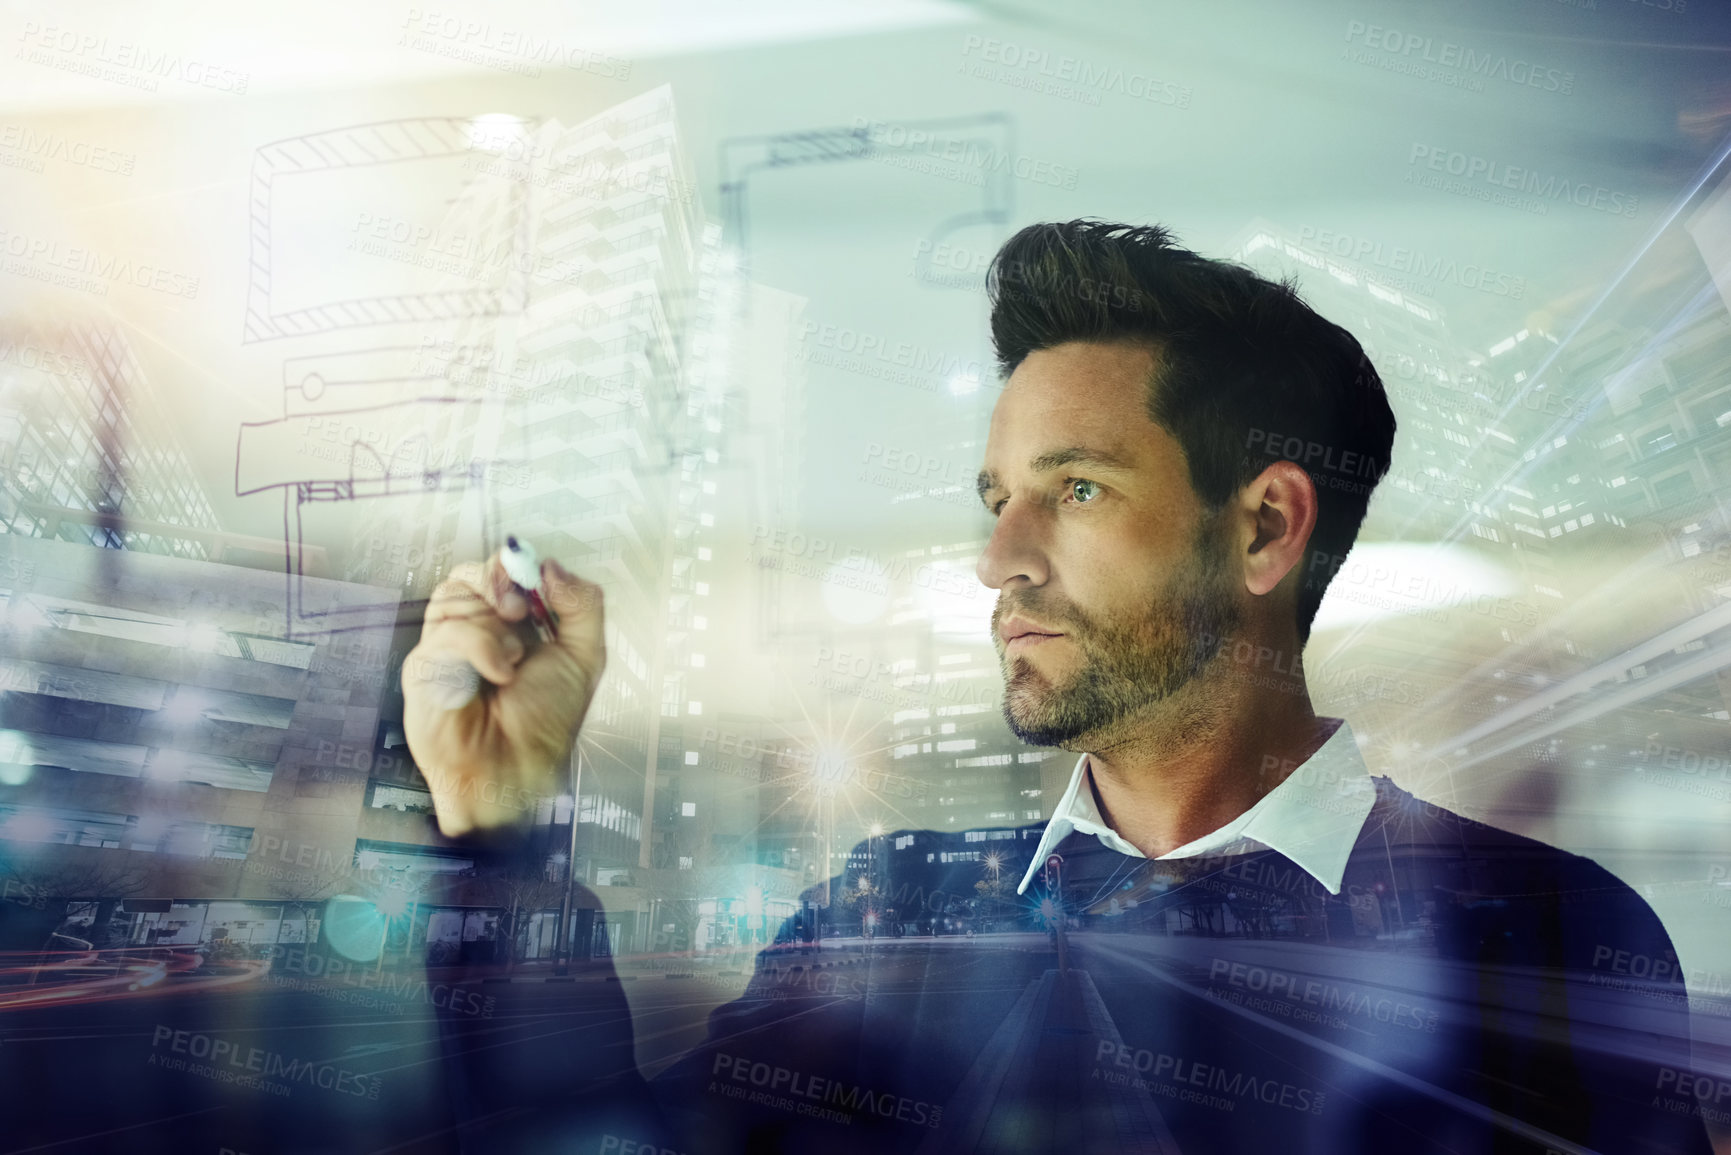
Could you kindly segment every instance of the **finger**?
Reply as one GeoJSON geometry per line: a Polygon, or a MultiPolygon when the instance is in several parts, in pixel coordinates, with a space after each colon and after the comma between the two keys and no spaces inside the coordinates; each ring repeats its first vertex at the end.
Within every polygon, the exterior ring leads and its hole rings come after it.
{"type": "Polygon", "coordinates": [[[422,707],[442,712],[460,710],[469,705],[479,693],[481,677],[474,667],[452,654],[443,658],[421,657],[412,653],[406,657],[402,674],[405,714],[410,726],[422,707]]]}
{"type": "MultiPolygon", "coordinates": [[[[480,620],[497,616],[490,602],[477,584],[461,579],[455,574],[437,585],[429,599],[423,622],[424,633],[434,625],[447,621],[480,620]]],[[[478,565],[472,577],[480,578],[478,565]]]]}
{"type": "Polygon", "coordinates": [[[486,588],[496,612],[507,621],[514,622],[521,621],[528,615],[529,604],[504,568],[501,549],[489,560],[486,572],[486,588]]]}
{"type": "Polygon", "coordinates": [[[509,622],[521,621],[527,614],[527,603],[505,572],[498,554],[485,563],[465,562],[455,567],[449,577],[437,587],[429,600],[428,619],[475,616],[483,609],[509,622]]]}
{"type": "MultiPolygon", "coordinates": [[[[499,685],[508,684],[516,678],[516,667],[525,654],[524,644],[506,624],[489,613],[489,622],[449,620],[442,622],[424,635],[422,641],[409,655],[424,664],[429,663],[448,665],[452,657],[471,666],[490,682],[499,685]]],[[[425,679],[431,675],[417,671],[416,676],[425,679]]]]}
{"type": "Polygon", "coordinates": [[[557,645],[571,653],[589,657],[604,646],[604,600],[602,587],[572,574],[556,561],[547,558],[542,565],[543,585],[548,606],[559,616],[557,645]]]}
{"type": "Polygon", "coordinates": [[[514,664],[520,662],[526,653],[522,639],[513,625],[506,622],[476,595],[467,599],[442,604],[437,616],[430,616],[423,628],[420,645],[428,650],[462,648],[455,645],[447,646],[445,639],[455,631],[480,630],[497,640],[507,660],[514,664]]]}

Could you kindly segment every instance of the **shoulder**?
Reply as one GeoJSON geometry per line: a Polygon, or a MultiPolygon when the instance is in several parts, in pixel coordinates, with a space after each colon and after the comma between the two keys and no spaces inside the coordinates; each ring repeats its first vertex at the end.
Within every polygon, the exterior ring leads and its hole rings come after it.
{"type": "Polygon", "coordinates": [[[1377,798],[1361,832],[1354,855],[1386,856],[1416,872],[1441,892],[1465,904],[1503,906],[1527,915],[1545,911],[1558,923],[1609,940],[1670,951],[1669,937],[1648,902],[1614,873],[1592,859],[1463,815],[1420,798],[1380,777],[1376,779],[1377,798]]]}

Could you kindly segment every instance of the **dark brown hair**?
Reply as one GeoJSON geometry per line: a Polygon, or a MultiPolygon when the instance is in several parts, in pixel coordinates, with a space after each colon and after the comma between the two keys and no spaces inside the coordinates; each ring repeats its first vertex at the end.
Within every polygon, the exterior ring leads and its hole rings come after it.
{"type": "Polygon", "coordinates": [[[1290,281],[1272,282],[1239,264],[1206,258],[1176,245],[1166,228],[1077,220],[1028,226],[1009,239],[996,255],[987,274],[993,342],[1001,370],[1007,377],[1030,353],[1071,341],[1144,341],[1156,352],[1158,368],[1149,384],[1148,414],[1182,446],[1192,486],[1204,503],[1216,511],[1275,460],[1293,460],[1308,471],[1318,491],[1318,520],[1307,547],[1297,609],[1300,638],[1306,640],[1325,588],[1356,538],[1373,490],[1388,468],[1396,425],[1379,376],[1353,335],[1312,311],[1290,281]]]}

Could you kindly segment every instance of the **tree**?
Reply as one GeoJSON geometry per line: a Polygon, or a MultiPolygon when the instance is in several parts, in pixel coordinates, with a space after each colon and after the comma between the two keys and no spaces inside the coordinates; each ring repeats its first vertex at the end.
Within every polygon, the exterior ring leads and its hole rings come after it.
{"type": "MultiPolygon", "coordinates": [[[[336,876],[325,878],[309,875],[305,876],[294,876],[278,881],[273,881],[270,888],[273,894],[284,902],[285,906],[297,912],[302,920],[310,927],[310,918],[312,911],[323,906],[342,887],[346,880],[345,876],[336,876]]],[[[309,933],[306,945],[311,945],[311,937],[309,933]]]]}
{"type": "Polygon", "coordinates": [[[652,924],[648,942],[649,952],[656,954],[689,954],[695,951],[699,921],[698,898],[693,889],[701,875],[692,870],[666,869],[654,869],[640,873],[640,888],[646,892],[652,924]]]}
{"type": "Polygon", "coordinates": [[[142,868],[90,855],[68,860],[12,859],[4,864],[6,896],[45,912],[59,911],[54,933],[69,933],[68,924],[88,913],[87,933],[74,935],[99,947],[112,945],[109,923],[121,902],[144,891],[149,880],[142,868]],[[75,903],[83,903],[88,909],[73,915],[68,908],[75,903]]]}
{"type": "Polygon", "coordinates": [[[862,874],[855,880],[854,884],[842,887],[835,897],[834,905],[840,907],[859,919],[863,936],[870,937],[876,934],[879,921],[883,918],[885,900],[881,889],[868,877],[862,874]]]}
{"type": "Polygon", "coordinates": [[[561,906],[566,890],[566,881],[561,872],[557,874],[548,866],[523,857],[514,857],[506,864],[491,870],[476,870],[471,874],[489,904],[499,906],[507,911],[501,931],[505,944],[507,968],[513,967],[526,951],[528,930],[532,913],[561,906]]]}

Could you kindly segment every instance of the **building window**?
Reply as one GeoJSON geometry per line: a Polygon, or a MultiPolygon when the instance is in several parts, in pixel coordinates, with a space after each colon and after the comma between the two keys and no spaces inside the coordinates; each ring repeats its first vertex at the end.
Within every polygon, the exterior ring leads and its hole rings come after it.
{"type": "Polygon", "coordinates": [[[407,813],[433,813],[433,806],[429,792],[376,781],[369,782],[368,808],[389,809],[407,813]]]}
{"type": "Polygon", "coordinates": [[[47,807],[17,806],[0,806],[0,839],[17,842],[48,843],[117,848],[125,835],[138,821],[136,816],[47,807]]]}
{"type": "Polygon", "coordinates": [[[173,822],[154,846],[140,847],[135,839],[135,848],[152,849],[165,854],[199,858],[245,859],[251,847],[253,828],[200,822],[173,822]]]}
{"type": "Polygon", "coordinates": [[[687,801],[682,803],[682,808],[681,812],[683,817],[694,817],[696,814],[696,803],[687,801]]]}

